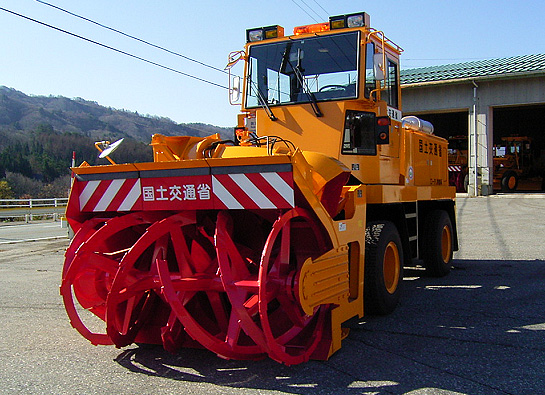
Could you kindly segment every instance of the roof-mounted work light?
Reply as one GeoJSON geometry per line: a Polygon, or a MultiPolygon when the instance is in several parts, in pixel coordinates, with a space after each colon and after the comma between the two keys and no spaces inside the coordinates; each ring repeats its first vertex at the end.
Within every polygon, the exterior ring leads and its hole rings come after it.
{"type": "Polygon", "coordinates": [[[335,16],[329,18],[330,28],[331,30],[338,29],[360,27],[366,27],[370,26],[370,18],[368,14],[363,12],[359,13],[351,14],[335,16]]]}
{"type": "Polygon", "coordinates": [[[284,28],[278,25],[272,25],[274,26],[263,27],[251,29],[246,30],[246,34],[247,42],[253,42],[282,37],[284,37],[284,28]]]}

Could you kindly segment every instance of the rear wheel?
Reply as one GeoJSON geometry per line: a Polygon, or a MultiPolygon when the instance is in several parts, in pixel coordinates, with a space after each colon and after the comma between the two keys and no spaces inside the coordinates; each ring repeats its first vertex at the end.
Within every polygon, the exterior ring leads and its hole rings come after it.
{"type": "Polygon", "coordinates": [[[383,315],[391,313],[396,307],[399,301],[400,295],[400,287],[403,276],[403,254],[400,236],[394,224],[390,222],[372,222],[367,226],[365,244],[365,274],[364,293],[365,311],[369,313],[383,315]]]}
{"type": "Polygon", "coordinates": [[[426,269],[428,274],[435,277],[441,277],[446,275],[450,272],[453,253],[453,230],[449,215],[443,210],[432,210],[425,220],[423,234],[422,255],[426,269]]]}

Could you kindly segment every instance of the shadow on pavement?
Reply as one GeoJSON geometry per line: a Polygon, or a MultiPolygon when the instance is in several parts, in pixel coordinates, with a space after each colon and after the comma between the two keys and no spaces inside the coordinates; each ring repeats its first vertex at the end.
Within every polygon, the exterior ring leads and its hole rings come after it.
{"type": "Polygon", "coordinates": [[[492,394],[545,394],[545,260],[519,261],[456,260],[449,276],[442,278],[421,277],[423,272],[417,268],[406,268],[402,303],[392,315],[380,317],[366,317],[348,322],[351,332],[340,350],[328,362],[312,361],[298,366],[286,367],[268,359],[257,361],[224,361],[206,350],[185,349],[175,355],[169,354],[160,347],[128,348],[116,357],[116,362],[130,371],[171,380],[208,383],[227,388],[242,388],[259,392],[274,391],[297,394],[435,394],[439,393],[492,394]]]}

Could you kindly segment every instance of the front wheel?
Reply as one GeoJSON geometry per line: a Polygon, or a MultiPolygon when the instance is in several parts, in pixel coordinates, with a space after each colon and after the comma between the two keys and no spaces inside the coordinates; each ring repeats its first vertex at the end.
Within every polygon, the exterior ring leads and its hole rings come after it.
{"type": "Polygon", "coordinates": [[[393,223],[387,221],[383,222],[372,222],[366,227],[365,248],[365,270],[364,297],[365,311],[372,314],[384,315],[392,312],[396,307],[400,298],[400,288],[403,276],[403,252],[400,237],[396,227],[393,223]]]}
{"type": "Polygon", "coordinates": [[[512,192],[516,190],[518,185],[518,176],[516,172],[512,171],[507,171],[502,178],[501,183],[501,188],[503,192],[512,192]]]}
{"type": "Polygon", "coordinates": [[[446,275],[450,272],[453,253],[453,228],[448,213],[443,210],[435,210],[430,212],[425,221],[423,233],[422,254],[424,265],[428,274],[434,277],[442,277],[446,275]]]}

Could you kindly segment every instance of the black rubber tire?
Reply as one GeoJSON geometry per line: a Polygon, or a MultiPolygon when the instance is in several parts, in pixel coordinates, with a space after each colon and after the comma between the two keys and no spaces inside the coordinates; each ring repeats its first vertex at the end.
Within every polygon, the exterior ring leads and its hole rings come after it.
{"type": "Polygon", "coordinates": [[[366,314],[385,315],[390,313],[395,309],[399,302],[403,275],[403,253],[401,241],[397,228],[392,222],[384,221],[386,222],[372,222],[367,225],[366,230],[365,244],[364,291],[364,308],[366,314]],[[385,274],[384,270],[385,266],[385,262],[390,262],[390,270],[385,274]],[[388,280],[384,279],[388,276],[388,280]]]}
{"type": "Polygon", "coordinates": [[[516,172],[512,171],[507,171],[503,176],[501,182],[501,190],[505,192],[512,192],[516,190],[518,185],[518,176],[516,172]]]}
{"type": "Polygon", "coordinates": [[[421,245],[423,259],[427,274],[434,277],[441,277],[445,276],[450,272],[453,254],[454,236],[453,229],[450,218],[446,211],[442,210],[433,210],[426,217],[424,223],[424,227],[422,235],[423,241],[421,245]]]}

